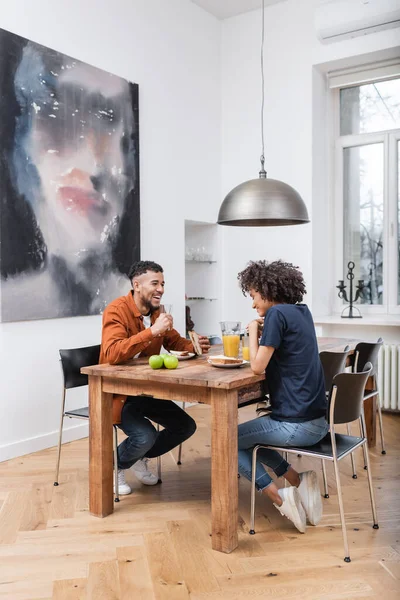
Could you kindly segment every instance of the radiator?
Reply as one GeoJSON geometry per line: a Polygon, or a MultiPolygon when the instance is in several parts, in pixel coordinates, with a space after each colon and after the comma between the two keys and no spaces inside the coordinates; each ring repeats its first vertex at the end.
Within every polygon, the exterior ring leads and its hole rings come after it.
{"type": "Polygon", "coordinates": [[[392,345],[384,344],[380,352],[378,358],[378,388],[380,395],[381,406],[383,410],[394,411],[400,411],[400,345],[392,345]]]}

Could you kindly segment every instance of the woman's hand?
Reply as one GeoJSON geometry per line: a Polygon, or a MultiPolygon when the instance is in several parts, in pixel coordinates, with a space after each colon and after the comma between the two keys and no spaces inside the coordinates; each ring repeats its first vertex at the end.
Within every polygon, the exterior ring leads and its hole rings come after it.
{"type": "Polygon", "coordinates": [[[247,327],[250,336],[252,334],[257,336],[257,340],[260,335],[262,331],[264,322],[265,321],[261,318],[253,320],[249,323],[247,327]]]}

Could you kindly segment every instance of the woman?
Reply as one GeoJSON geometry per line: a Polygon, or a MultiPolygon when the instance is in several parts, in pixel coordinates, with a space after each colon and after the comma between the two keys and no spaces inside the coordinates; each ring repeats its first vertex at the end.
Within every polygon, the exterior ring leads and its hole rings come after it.
{"type": "MultiPolygon", "coordinates": [[[[323,374],[312,316],[307,306],[301,303],[306,290],[302,273],[290,263],[258,261],[250,263],[238,276],[243,293],[251,296],[254,308],[260,317],[249,324],[249,338],[251,369],[257,374],[266,373],[272,410],[271,414],[239,425],[239,472],[251,481],[252,451],[257,444],[288,446],[311,446],[319,442],[328,433],[328,425],[325,417],[327,404],[323,374]],[[259,331],[263,322],[262,333],[259,342],[259,331]]],[[[256,469],[256,487],[273,501],[274,505],[281,513],[291,520],[300,532],[305,532],[307,518],[312,525],[317,525],[322,516],[322,503],[316,472],[310,471],[298,474],[275,450],[259,449],[256,469]],[[284,477],[291,486],[279,489],[265,470],[263,463],[271,468],[278,477],[284,477]]]]}

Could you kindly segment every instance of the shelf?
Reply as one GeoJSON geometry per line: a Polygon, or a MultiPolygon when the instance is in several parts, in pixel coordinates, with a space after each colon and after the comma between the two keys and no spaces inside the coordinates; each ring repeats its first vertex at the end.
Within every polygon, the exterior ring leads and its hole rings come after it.
{"type": "Polygon", "coordinates": [[[201,300],[202,301],[215,301],[218,299],[216,298],[195,297],[187,297],[185,301],[197,301],[201,300]]]}
{"type": "Polygon", "coordinates": [[[214,264],[218,261],[214,260],[189,260],[185,259],[185,263],[194,264],[198,264],[196,263],[203,264],[214,264]]]}

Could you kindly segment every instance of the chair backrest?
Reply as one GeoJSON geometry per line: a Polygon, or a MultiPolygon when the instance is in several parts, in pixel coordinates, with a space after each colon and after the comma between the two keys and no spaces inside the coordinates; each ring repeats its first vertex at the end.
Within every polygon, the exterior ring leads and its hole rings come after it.
{"type": "Polygon", "coordinates": [[[217,336],[210,336],[209,339],[210,345],[215,345],[222,344],[222,339],[217,336]]]}
{"type": "Polygon", "coordinates": [[[363,371],[365,366],[368,361],[373,365],[373,370],[372,374],[375,374],[377,370],[377,362],[378,356],[380,349],[383,344],[383,339],[379,338],[376,342],[362,342],[358,343],[355,349],[355,358],[353,368],[353,372],[357,373],[363,371]]]}
{"type": "Polygon", "coordinates": [[[347,358],[349,353],[349,346],[346,346],[343,352],[338,352],[322,351],[319,355],[323,369],[325,382],[325,390],[329,393],[331,389],[334,376],[338,374],[343,372],[345,367],[347,358]]]}
{"type": "Polygon", "coordinates": [[[332,424],[340,424],[349,423],[358,419],[362,413],[363,402],[365,386],[368,378],[372,373],[373,368],[371,363],[366,363],[364,371],[357,373],[341,373],[334,376],[331,390],[329,398],[329,417],[328,421],[332,424]]]}
{"type": "Polygon", "coordinates": [[[64,387],[68,389],[86,385],[88,384],[88,376],[80,373],[80,369],[85,366],[95,365],[99,363],[100,351],[100,345],[71,349],[60,349],[59,351],[64,379],[64,387]]]}

